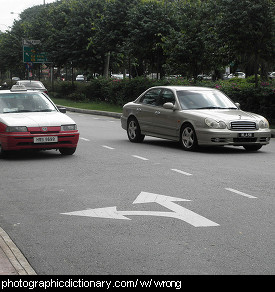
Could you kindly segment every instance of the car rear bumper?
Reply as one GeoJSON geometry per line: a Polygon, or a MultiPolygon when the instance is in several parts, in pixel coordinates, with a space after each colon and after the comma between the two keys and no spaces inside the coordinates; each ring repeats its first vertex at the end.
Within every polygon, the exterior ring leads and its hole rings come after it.
{"type": "Polygon", "coordinates": [[[7,151],[11,150],[38,149],[48,149],[71,148],[76,148],[79,138],[79,131],[74,131],[70,132],[54,134],[27,134],[25,133],[21,134],[17,133],[7,134],[0,134],[0,142],[3,150],[7,150],[7,151]],[[57,136],[57,142],[34,143],[34,137],[52,137],[57,136]]]}

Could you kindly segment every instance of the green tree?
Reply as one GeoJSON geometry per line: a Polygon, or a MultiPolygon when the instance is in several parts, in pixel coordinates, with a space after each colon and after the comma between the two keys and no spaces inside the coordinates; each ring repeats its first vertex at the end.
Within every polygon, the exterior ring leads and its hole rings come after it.
{"type": "Polygon", "coordinates": [[[166,60],[163,50],[163,38],[170,33],[172,24],[174,24],[172,14],[171,6],[169,1],[143,0],[137,5],[132,7],[129,13],[127,25],[129,32],[127,39],[128,48],[133,60],[135,59],[136,64],[134,74],[139,76],[143,75],[147,72],[158,72],[161,78],[164,74],[164,69],[163,65],[165,64],[166,60]]]}
{"type": "Polygon", "coordinates": [[[165,45],[164,43],[165,52],[168,58],[168,64],[170,68],[173,68],[175,73],[184,75],[188,77],[192,77],[196,80],[198,74],[202,72],[209,71],[213,66],[213,56],[218,54],[218,51],[215,46],[216,36],[211,22],[212,18],[211,15],[212,13],[208,7],[208,1],[193,0],[191,1],[180,1],[174,2],[174,14],[176,24],[170,34],[165,37],[165,45]]]}
{"type": "Polygon", "coordinates": [[[221,16],[219,26],[219,37],[227,43],[229,48],[232,60],[239,63],[245,69],[247,76],[255,74],[256,86],[258,82],[258,73],[264,74],[264,64],[267,64],[271,62],[274,64],[274,25],[275,5],[273,0],[244,0],[240,1],[224,0],[219,0],[217,1],[221,7],[221,16]]]}

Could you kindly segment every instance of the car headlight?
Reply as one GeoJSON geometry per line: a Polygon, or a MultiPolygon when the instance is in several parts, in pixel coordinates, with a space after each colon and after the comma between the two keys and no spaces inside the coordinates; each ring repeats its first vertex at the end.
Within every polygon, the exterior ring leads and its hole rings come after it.
{"type": "Polygon", "coordinates": [[[260,120],[259,124],[259,128],[263,128],[261,129],[265,128],[269,128],[269,123],[265,118],[261,120],[260,120]]]}
{"type": "Polygon", "coordinates": [[[7,126],[6,128],[6,132],[28,132],[28,130],[26,126],[7,126]]]}
{"type": "Polygon", "coordinates": [[[77,125],[76,124],[72,124],[70,125],[61,125],[61,131],[70,131],[77,130],[77,125]]]}
{"type": "Polygon", "coordinates": [[[205,121],[206,125],[211,128],[220,129],[225,129],[226,127],[226,126],[225,122],[221,121],[217,122],[216,120],[210,118],[206,118],[205,121]]]}

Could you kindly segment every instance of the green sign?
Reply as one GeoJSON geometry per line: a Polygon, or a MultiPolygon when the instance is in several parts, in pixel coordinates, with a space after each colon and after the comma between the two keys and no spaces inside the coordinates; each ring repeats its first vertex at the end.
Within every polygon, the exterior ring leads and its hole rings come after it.
{"type": "Polygon", "coordinates": [[[31,63],[29,62],[36,63],[47,63],[48,61],[47,57],[47,53],[44,52],[38,53],[34,47],[32,46],[40,43],[40,41],[38,40],[24,40],[23,43],[23,62],[26,63],[31,63]]]}
{"type": "Polygon", "coordinates": [[[30,62],[35,63],[48,63],[47,54],[43,52],[39,53],[38,53],[33,49],[35,48],[28,47],[24,47],[23,52],[23,62],[26,63],[30,62]]]}

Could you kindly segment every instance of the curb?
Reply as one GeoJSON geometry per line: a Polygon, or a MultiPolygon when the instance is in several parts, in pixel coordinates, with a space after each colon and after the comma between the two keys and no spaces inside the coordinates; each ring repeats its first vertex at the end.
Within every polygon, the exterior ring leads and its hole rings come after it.
{"type": "Polygon", "coordinates": [[[4,253],[7,257],[10,263],[18,275],[37,275],[24,256],[21,252],[16,246],[6,232],[0,227],[0,247],[3,251],[4,253]]]}
{"type": "Polygon", "coordinates": [[[56,106],[61,107],[68,109],[66,110],[73,112],[77,112],[81,113],[97,115],[106,116],[112,117],[120,119],[122,113],[110,112],[105,111],[91,110],[76,108],[64,106],[58,105],[56,106]]]}
{"type": "MultiPolygon", "coordinates": [[[[83,113],[88,114],[92,114],[96,115],[107,116],[116,118],[120,119],[121,115],[122,115],[121,113],[109,112],[105,111],[91,110],[77,108],[69,107],[65,106],[57,105],[58,107],[62,107],[67,109],[68,111],[75,112],[83,113]]],[[[275,129],[270,129],[271,131],[271,138],[275,138],[275,129]]]]}

